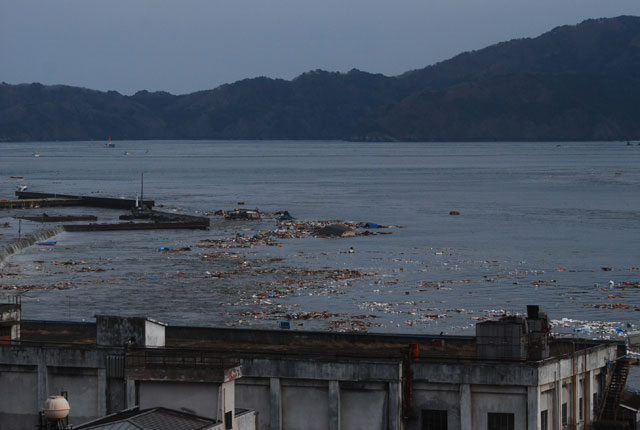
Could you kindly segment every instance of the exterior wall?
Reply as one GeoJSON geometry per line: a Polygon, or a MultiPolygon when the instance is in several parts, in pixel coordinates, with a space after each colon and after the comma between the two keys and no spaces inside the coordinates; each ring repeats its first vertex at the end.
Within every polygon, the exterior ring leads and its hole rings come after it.
{"type": "Polygon", "coordinates": [[[446,384],[455,383],[482,385],[502,385],[506,386],[513,385],[538,386],[538,369],[535,364],[527,363],[499,362],[479,362],[459,364],[455,363],[436,363],[420,362],[413,365],[414,379],[446,384]]]}
{"type": "Polygon", "coordinates": [[[413,407],[416,414],[416,421],[407,426],[407,430],[417,430],[422,428],[422,418],[421,414],[423,410],[442,410],[447,411],[447,421],[449,430],[460,430],[461,426],[460,403],[461,405],[460,384],[444,384],[434,383],[416,382],[414,385],[413,397],[414,403],[413,407]]]}
{"type": "Polygon", "coordinates": [[[165,325],[158,323],[154,321],[146,320],[145,323],[145,346],[152,347],[165,347],[165,325]]]}
{"type": "Polygon", "coordinates": [[[388,393],[385,384],[369,384],[358,388],[352,388],[346,387],[340,389],[340,409],[341,407],[340,421],[341,429],[358,430],[382,430],[386,429],[387,416],[388,393]]]}
{"type": "Polygon", "coordinates": [[[507,387],[472,387],[471,413],[472,429],[477,430],[487,430],[488,418],[488,413],[514,413],[515,429],[527,429],[527,397],[526,392],[518,387],[510,389],[507,387]]]}
{"type": "MultiPolygon", "coordinates": [[[[233,427],[234,430],[254,430],[258,429],[257,420],[258,422],[258,415],[255,411],[251,411],[242,414],[234,418],[234,422],[233,427]]],[[[212,430],[224,430],[224,424],[219,425],[221,426],[216,427],[212,430]]]]}
{"type": "Polygon", "coordinates": [[[41,408],[37,401],[38,397],[37,389],[38,385],[38,378],[37,369],[33,366],[6,366],[0,365],[0,423],[4,423],[0,426],[3,430],[13,430],[34,429],[38,423],[37,411],[41,408]]]}
{"type": "Polygon", "coordinates": [[[97,369],[50,368],[48,378],[48,389],[49,395],[60,395],[62,391],[68,392],[68,399],[71,409],[69,417],[69,424],[75,425],[90,421],[103,416],[100,403],[103,398],[98,391],[99,381],[97,369]]]}
{"type": "Polygon", "coordinates": [[[98,345],[121,347],[128,344],[135,344],[139,346],[158,347],[163,347],[165,344],[165,324],[147,318],[139,317],[122,317],[116,316],[98,315],[96,318],[96,336],[98,345]]]}
{"type": "Polygon", "coordinates": [[[146,381],[137,381],[138,403],[141,409],[145,409],[155,407],[164,407],[214,419],[220,419],[217,412],[219,408],[218,399],[220,384],[208,383],[172,382],[146,381]]]}
{"type": "Polygon", "coordinates": [[[329,430],[329,413],[328,388],[326,384],[319,384],[303,383],[303,381],[283,381],[282,388],[282,401],[283,405],[282,416],[282,430],[329,430]]]}
{"type": "Polygon", "coordinates": [[[98,315],[96,318],[96,333],[98,345],[123,347],[128,343],[134,343],[142,346],[146,339],[145,334],[145,319],[141,318],[125,318],[114,316],[108,316],[98,315]]]}
{"type": "Polygon", "coordinates": [[[220,391],[221,399],[220,403],[222,406],[221,414],[219,419],[224,420],[228,419],[226,414],[231,413],[231,422],[233,422],[235,411],[235,386],[234,381],[229,381],[221,384],[220,391]]]}
{"type": "MultiPolygon", "coordinates": [[[[538,430],[540,411],[547,409],[550,422],[549,428],[559,428],[561,402],[568,402],[567,411],[571,414],[572,374],[574,370],[578,381],[586,369],[588,385],[585,391],[588,405],[592,403],[592,392],[598,392],[597,371],[616,355],[616,346],[612,344],[569,357],[538,362],[429,361],[425,359],[412,363],[414,418],[403,421],[401,416],[403,371],[401,360],[351,359],[345,360],[263,355],[241,359],[244,377],[237,381],[236,407],[258,410],[260,430],[318,429],[337,430],[366,429],[412,430],[420,428],[420,410],[447,408],[449,429],[486,429],[488,412],[513,412],[518,429],[538,430]]],[[[71,418],[104,416],[109,397],[106,370],[107,354],[122,354],[122,349],[97,347],[75,348],[0,345],[0,414],[20,429],[32,427],[41,405],[49,394],[59,394],[60,390],[68,391],[71,408],[71,418]],[[20,394],[12,397],[12,390],[6,387],[20,387],[20,394]]],[[[128,381],[126,394],[131,406],[137,402],[142,407],[163,406],[217,419],[222,405],[219,393],[221,384],[212,382],[140,382],[128,381]]],[[[226,408],[230,407],[232,398],[225,394],[226,408]]],[[[581,383],[576,389],[578,399],[582,393],[581,383]]]]}
{"type": "Polygon", "coordinates": [[[13,428],[21,430],[38,425],[38,415],[48,395],[59,395],[60,387],[65,387],[68,394],[71,408],[69,419],[71,423],[77,423],[87,417],[86,421],[106,415],[106,375],[104,363],[104,354],[112,351],[83,348],[46,348],[31,346],[10,345],[0,347],[0,377],[9,384],[0,383],[0,391],[5,389],[16,390],[20,394],[0,395],[0,414],[8,414],[12,415],[0,415],[3,430],[13,428]],[[20,403],[19,407],[15,407],[14,402],[18,398],[20,403]],[[85,376],[90,377],[90,383],[86,384],[85,376]]]}
{"type": "MultiPolygon", "coordinates": [[[[552,429],[553,419],[553,415],[555,411],[554,399],[555,393],[554,388],[554,384],[548,384],[542,387],[541,386],[540,404],[539,408],[541,412],[547,410],[547,428],[552,429]]],[[[540,419],[540,414],[538,416],[540,419]]]]}
{"type": "Polygon", "coordinates": [[[260,430],[269,430],[269,426],[271,417],[270,412],[271,408],[270,401],[270,386],[269,379],[265,378],[250,378],[244,377],[236,381],[235,387],[236,407],[255,410],[257,413],[258,426],[256,428],[260,430]]]}

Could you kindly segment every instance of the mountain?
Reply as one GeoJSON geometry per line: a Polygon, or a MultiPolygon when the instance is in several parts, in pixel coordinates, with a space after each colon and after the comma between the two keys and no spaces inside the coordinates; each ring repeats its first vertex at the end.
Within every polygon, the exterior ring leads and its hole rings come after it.
{"type": "Polygon", "coordinates": [[[215,89],[177,96],[164,92],[141,91],[131,96],[66,86],[45,86],[38,84],[0,85],[0,140],[104,140],[108,134],[118,139],[328,139],[383,140],[621,140],[640,138],[640,111],[636,106],[640,98],[640,17],[622,16],[618,18],[589,20],[575,26],[562,26],[535,38],[517,39],[459,55],[449,60],[393,77],[353,70],[345,74],[318,70],[305,73],[290,81],[260,77],[223,85],[215,89]]]}

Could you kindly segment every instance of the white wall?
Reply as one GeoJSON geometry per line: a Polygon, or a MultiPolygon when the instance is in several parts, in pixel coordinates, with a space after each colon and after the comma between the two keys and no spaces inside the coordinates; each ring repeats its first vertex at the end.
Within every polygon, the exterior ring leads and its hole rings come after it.
{"type": "Polygon", "coordinates": [[[145,323],[145,345],[152,347],[165,347],[165,326],[161,324],[156,323],[152,321],[147,320],[145,323]]]}

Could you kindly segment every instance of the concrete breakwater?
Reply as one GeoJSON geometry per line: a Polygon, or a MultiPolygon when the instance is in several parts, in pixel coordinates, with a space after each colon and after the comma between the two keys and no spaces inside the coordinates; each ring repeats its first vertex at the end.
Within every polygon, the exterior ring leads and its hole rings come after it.
{"type": "Polygon", "coordinates": [[[0,264],[8,257],[38,242],[46,240],[64,231],[63,226],[56,226],[58,227],[36,233],[28,237],[22,238],[12,242],[0,248],[0,264]]]}
{"type": "MultiPolygon", "coordinates": [[[[129,210],[136,206],[136,199],[126,199],[102,197],[82,196],[36,192],[16,191],[15,194],[20,199],[66,199],[75,201],[75,205],[82,206],[87,206],[100,207],[112,209],[120,209],[129,210]]],[[[150,208],[155,205],[155,200],[140,200],[140,204],[150,208]]]]}

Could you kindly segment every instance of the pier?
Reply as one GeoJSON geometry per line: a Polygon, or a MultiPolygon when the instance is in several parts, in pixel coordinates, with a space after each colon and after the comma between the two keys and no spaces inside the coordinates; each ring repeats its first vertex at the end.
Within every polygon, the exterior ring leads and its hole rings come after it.
{"type": "Polygon", "coordinates": [[[74,202],[67,205],[87,206],[114,209],[119,209],[130,210],[135,207],[137,202],[138,203],[149,208],[155,207],[155,200],[147,200],[136,202],[136,199],[124,199],[103,197],[81,196],[58,194],[36,192],[20,191],[16,191],[16,195],[20,200],[35,201],[47,201],[52,199],[57,200],[70,200],[74,202]]]}
{"type": "MultiPolygon", "coordinates": [[[[81,206],[113,209],[131,211],[131,215],[122,215],[120,218],[129,222],[113,223],[66,224],[61,227],[67,232],[89,231],[147,230],[170,229],[207,229],[211,225],[208,217],[169,213],[151,209],[155,204],[155,200],[146,200],[124,199],[104,197],[81,196],[36,192],[16,191],[17,200],[1,200],[2,208],[18,208],[31,209],[46,206],[81,206]],[[134,219],[143,219],[143,222],[130,222],[134,219]]],[[[17,218],[40,222],[96,221],[97,217],[90,215],[74,215],[54,216],[43,214],[44,215],[22,216],[17,218]]]]}
{"type": "Polygon", "coordinates": [[[0,200],[0,209],[31,209],[43,207],[68,206],[76,206],[82,204],[81,198],[70,198],[66,197],[64,198],[25,198],[6,200],[0,200]]]}

